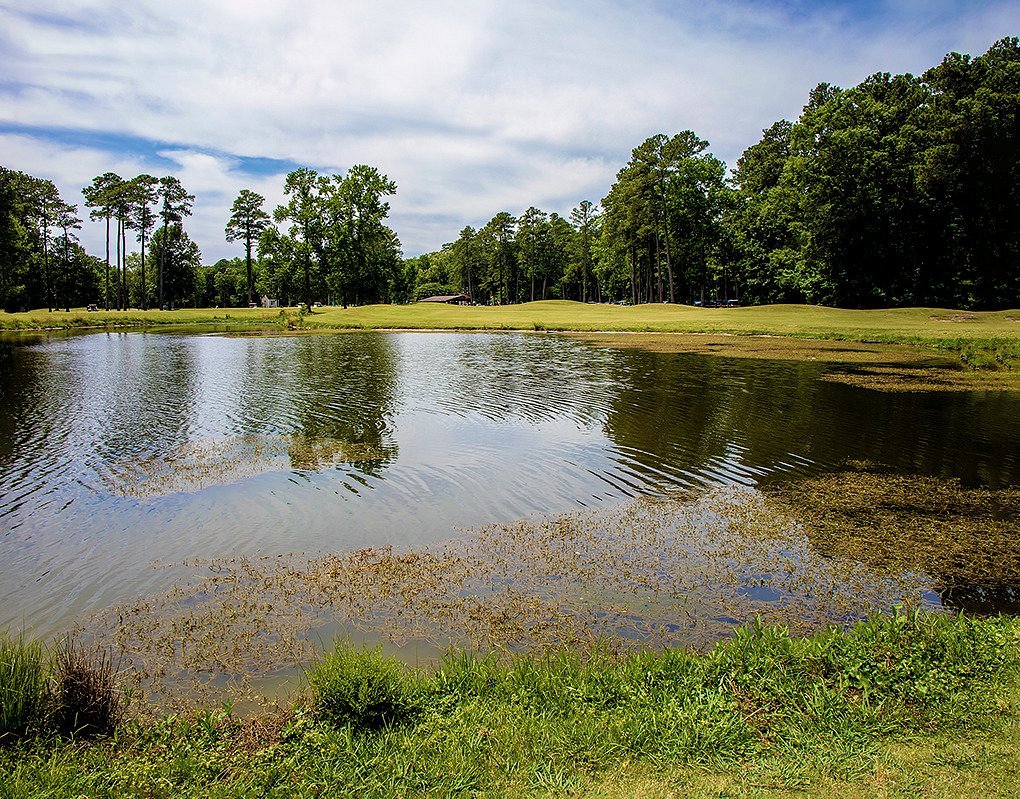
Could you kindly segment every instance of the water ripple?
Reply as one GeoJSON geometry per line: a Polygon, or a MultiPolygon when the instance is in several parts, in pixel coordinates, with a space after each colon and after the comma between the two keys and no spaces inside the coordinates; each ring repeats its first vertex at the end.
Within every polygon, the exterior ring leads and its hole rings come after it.
{"type": "Polygon", "coordinates": [[[818,380],[818,365],[753,362],[595,347],[551,334],[360,334],[270,338],[104,333],[43,339],[3,350],[0,395],[0,624],[30,624],[43,634],[62,630],[78,613],[167,583],[176,572],[148,565],[221,555],[343,549],[386,544],[413,546],[448,537],[457,526],[472,526],[618,501],[639,494],[721,485],[747,486],[835,469],[850,459],[868,460],[907,472],[959,477],[972,484],[1011,485],[1019,480],[1020,406],[1015,398],[971,395],[882,395],[818,380]]]}

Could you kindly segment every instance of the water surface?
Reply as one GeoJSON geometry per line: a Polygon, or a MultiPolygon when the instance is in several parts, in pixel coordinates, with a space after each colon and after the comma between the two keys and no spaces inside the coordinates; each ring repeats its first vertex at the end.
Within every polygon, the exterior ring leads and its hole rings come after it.
{"type": "Polygon", "coordinates": [[[269,337],[135,333],[4,339],[0,353],[0,626],[26,627],[41,636],[57,635],[82,615],[167,586],[188,572],[187,559],[252,554],[341,551],[376,546],[417,547],[455,536],[459,529],[581,508],[612,505],[634,496],[685,487],[752,486],[843,469],[848,460],[867,460],[904,473],[960,478],[967,485],[1001,487],[1020,483],[1020,399],[1005,393],[882,393],[819,380],[825,366],[808,363],[754,361],[598,347],[557,335],[509,333],[350,333],[317,336],[269,337]]]}

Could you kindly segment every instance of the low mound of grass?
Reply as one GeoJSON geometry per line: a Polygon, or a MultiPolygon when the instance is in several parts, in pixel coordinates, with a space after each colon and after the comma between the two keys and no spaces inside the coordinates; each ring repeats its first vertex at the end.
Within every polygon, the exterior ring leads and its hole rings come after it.
{"type": "MultiPolygon", "coordinates": [[[[879,781],[923,791],[922,770],[911,757],[949,733],[962,740],[986,740],[997,759],[1015,752],[1018,736],[997,737],[1016,715],[1016,645],[1020,629],[1014,621],[916,613],[875,616],[846,631],[831,630],[806,638],[791,637],[785,629],[750,625],[703,656],[681,650],[615,655],[598,647],[587,653],[563,650],[539,656],[457,654],[428,672],[407,669],[374,651],[340,647],[311,672],[312,697],[276,714],[243,721],[226,710],[133,724],[110,743],[75,746],[40,740],[0,752],[0,772],[7,773],[5,796],[67,795],[110,796],[510,796],[787,794],[864,794],[879,781]]],[[[984,783],[987,794],[1006,794],[1018,785],[984,783]]],[[[929,752],[922,768],[947,765],[929,752]]],[[[996,779],[1009,780],[1010,771],[997,766],[996,779]]],[[[975,767],[968,761],[952,774],[975,767]]]]}

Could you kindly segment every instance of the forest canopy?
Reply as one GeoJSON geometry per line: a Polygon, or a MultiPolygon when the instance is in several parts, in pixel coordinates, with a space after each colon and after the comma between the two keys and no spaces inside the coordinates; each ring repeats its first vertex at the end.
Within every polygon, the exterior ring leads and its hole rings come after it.
{"type": "Polygon", "coordinates": [[[799,119],[775,121],[730,169],[694,131],[652,135],[635,147],[599,204],[583,199],[565,216],[532,207],[515,214],[503,209],[477,230],[467,225],[439,251],[403,259],[397,235],[386,223],[396,183],[368,164],[327,176],[302,167],[284,178],[285,203],[271,210],[254,190],[241,190],[225,223],[224,237],[242,247],[245,255],[205,266],[185,224],[194,200],[176,177],[99,175],[81,192],[92,223],[105,224],[106,244],[102,259],[86,253],[76,237],[83,221],[76,205],[63,199],[52,182],[0,166],[0,306],[8,310],[95,304],[105,308],[246,305],[270,296],[283,304],[409,302],[433,295],[465,293],[474,302],[501,304],[551,298],[591,301],[710,303],[806,302],[844,307],[931,306],[982,309],[1020,306],[1020,42],[1013,37],[1000,40],[979,57],[951,53],[921,75],[877,73],[847,90],[823,82],[810,92],[799,119]]]}

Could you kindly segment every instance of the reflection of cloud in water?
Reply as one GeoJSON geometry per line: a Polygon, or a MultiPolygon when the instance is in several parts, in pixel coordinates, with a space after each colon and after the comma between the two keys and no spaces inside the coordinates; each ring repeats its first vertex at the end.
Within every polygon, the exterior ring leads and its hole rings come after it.
{"type": "Polygon", "coordinates": [[[322,471],[344,465],[379,465],[390,461],[395,455],[395,446],[293,435],[287,436],[254,436],[250,435],[188,442],[159,457],[134,459],[110,464],[100,472],[102,490],[115,495],[143,498],[160,497],[176,493],[195,492],[214,486],[226,485],[266,473],[291,470],[322,471]]]}

